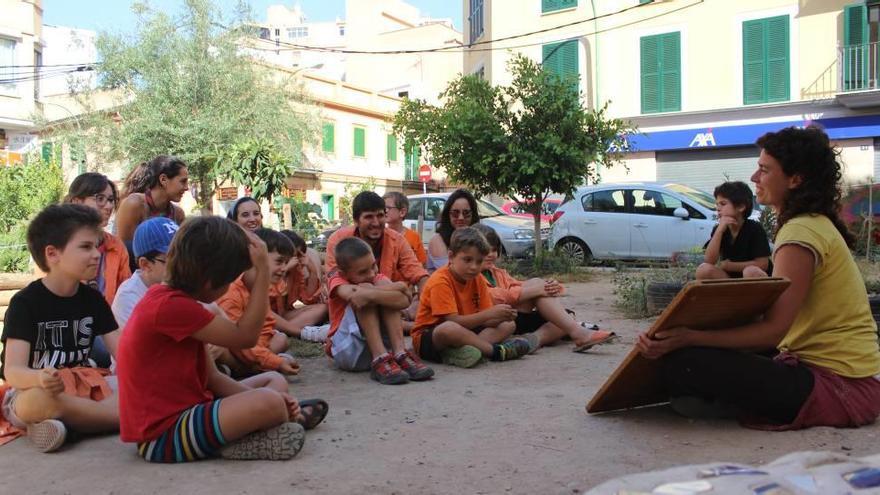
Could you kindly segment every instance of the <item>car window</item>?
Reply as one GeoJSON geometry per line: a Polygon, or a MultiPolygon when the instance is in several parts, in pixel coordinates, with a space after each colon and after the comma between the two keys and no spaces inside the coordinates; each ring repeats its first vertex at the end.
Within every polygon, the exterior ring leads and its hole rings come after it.
{"type": "Polygon", "coordinates": [[[703,191],[679,184],[666,184],[665,187],[674,192],[680,194],[693,201],[705,208],[711,210],[715,210],[715,201],[713,196],[703,191]]]}
{"type": "Polygon", "coordinates": [[[634,213],[664,216],[674,216],[674,210],[683,206],[682,201],[671,195],[652,190],[633,190],[633,196],[634,200],[633,209],[634,213]]]}
{"type": "Polygon", "coordinates": [[[516,214],[522,214],[526,213],[523,207],[518,203],[513,203],[511,204],[510,209],[511,213],[516,214]]]}
{"type": "Polygon", "coordinates": [[[542,206],[542,215],[552,216],[555,212],[558,207],[559,207],[560,203],[554,202],[544,202],[542,206]]]}
{"type": "Polygon", "coordinates": [[[409,208],[405,220],[412,220],[417,221],[419,215],[422,211],[424,207],[424,199],[409,199],[409,208]]]}
{"type": "Polygon", "coordinates": [[[442,198],[429,198],[427,202],[427,210],[425,220],[430,221],[435,221],[439,220],[442,210],[445,204],[445,200],[442,198]]]}
{"type": "Polygon", "coordinates": [[[480,199],[477,200],[478,206],[478,212],[481,219],[486,218],[503,215],[506,215],[500,209],[490,203],[480,199]]]}
{"type": "Polygon", "coordinates": [[[625,212],[626,208],[624,190],[606,190],[604,191],[597,191],[587,195],[582,198],[582,204],[584,211],[605,212],[625,212]]]}

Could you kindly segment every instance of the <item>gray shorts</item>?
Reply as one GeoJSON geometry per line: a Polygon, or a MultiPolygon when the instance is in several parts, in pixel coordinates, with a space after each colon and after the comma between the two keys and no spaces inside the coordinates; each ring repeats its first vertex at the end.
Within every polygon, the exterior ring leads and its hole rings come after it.
{"type": "MultiPolygon", "coordinates": [[[[15,412],[15,403],[17,396],[21,391],[11,387],[6,393],[0,406],[3,416],[7,420],[15,427],[21,429],[27,429],[27,424],[18,417],[15,412]]],[[[117,377],[114,375],[104,377],[114,394],[118,393],[118,384],[117,377]]]]}
{"type": "Polygon", "coordinates": [[[331,338],[331,352],[335,365],[344,371],[369,371],[372,360],[372,356],[366,344],[366,340],[362,334],[355,313],[349,305],[345,310],[341,323],[331,338]]]}

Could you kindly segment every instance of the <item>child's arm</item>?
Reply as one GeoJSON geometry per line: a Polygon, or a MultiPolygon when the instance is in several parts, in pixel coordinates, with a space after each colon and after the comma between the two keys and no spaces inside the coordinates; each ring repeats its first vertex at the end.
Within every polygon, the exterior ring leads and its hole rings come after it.
{"type": "Polygon", "coordinates": [[[494,326],[501,322],[512,321],[516,318],[517,310],[506,304],[495,305],[488,309],[469,315],[460,315],[456,313],[444,315],[445,320],[451,321],[469,329],[473,329],[481,326],[494,326]],[[493,322],[493,325],[488,324],[493,322]]]}
{"type": "Polygon", "coordinates": [[[208,378],[207,388],[218,397],[227,397],[250,389],[252,388],[235,380],[219,371],[213,359],[206,359],[207,374],[208,378]]]}
{"type": "Polygon", "coordinates": [[[721,254],[721,242],[724,234],[731,224],[735,223],[735,219],[731,217],[721,217],[705,250],[704,257],[704,262],[713,265],[717,264],[721,254]]]}
{"type": "Polygon", "coordinates": [[[251,261],[255,269],[255,278],[248,303],[242,316],[237,323],[233,323],[227,319],[216,317],[207,325],[193,334],[194,337],[204,342],[235,349],[251,348],[255,346],[260,335],[265,318],[269,311],[268,289],[269,285],[268,255],[265,243],[253,234],[247,231],[251,261]]]}
{"type": "Polygon", "coordinates": [[[30,352],[30,342],[11,338],[6,341],[5,367],[4,372],[6,381],[11,387],[21,390],[33,388],[43,388],[53,395],[61,392],[65,389],[62,381],[57,375],[58,371],[53,368],[47,368],[35,370],[28,367],[28,356],[30,352]]]}
{"type": "Polygon", "coordinates": [[[769,257],[760,257],[754,259],[742,262],[735,262],[728,260],[723,261],[720,266],[720,268],[729,273],[741,273],[746,268],[750,266],[755,266],[766,272],[769,266],[769,257]]]}
{"type": "Polygon", "coordinates": [[[407,296],[406,285],[400,282],[397,282],[378,286],[369,284],[364,284],[356,286],[349,284],[339,286],[335,290],[338,296],[353,306],[354,308],[359,309],[372,304],[392,309],[404,309],[408,307],[410,303],[410,297],[407,296]]]}
{"type": "Polygon", "coordinates": [[[103,333],[102,338],[105,346],[113,358],[115,359],[117,358],[117,354],[119,339],[121,335],[121,331],[118,329],[104,334],[103,333]]]}

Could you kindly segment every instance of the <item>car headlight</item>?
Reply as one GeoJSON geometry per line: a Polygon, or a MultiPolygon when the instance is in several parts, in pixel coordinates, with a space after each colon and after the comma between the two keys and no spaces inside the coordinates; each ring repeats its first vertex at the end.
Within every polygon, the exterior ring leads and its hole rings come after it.
{"type": "Polygon", "coordinates": [[[529,239],[534,239],[534,233],[532,230],[524,229],[514,230],[514,239],[520,240],[529,239]]]}

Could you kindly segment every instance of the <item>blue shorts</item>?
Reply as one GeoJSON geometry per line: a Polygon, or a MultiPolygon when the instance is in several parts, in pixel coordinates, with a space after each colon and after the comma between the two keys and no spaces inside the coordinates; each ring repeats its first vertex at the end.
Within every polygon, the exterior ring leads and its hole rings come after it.
{"type": "Polygon", "coordinates": [[[219,406],[222,399],[196,405],[182,412],[175,423],[157,438],[151,441],[138,443],[138,454],[149,462],[168,463],[188,462],[217,456],[220,450],[226,443],[219,426],[219,406]]]}

